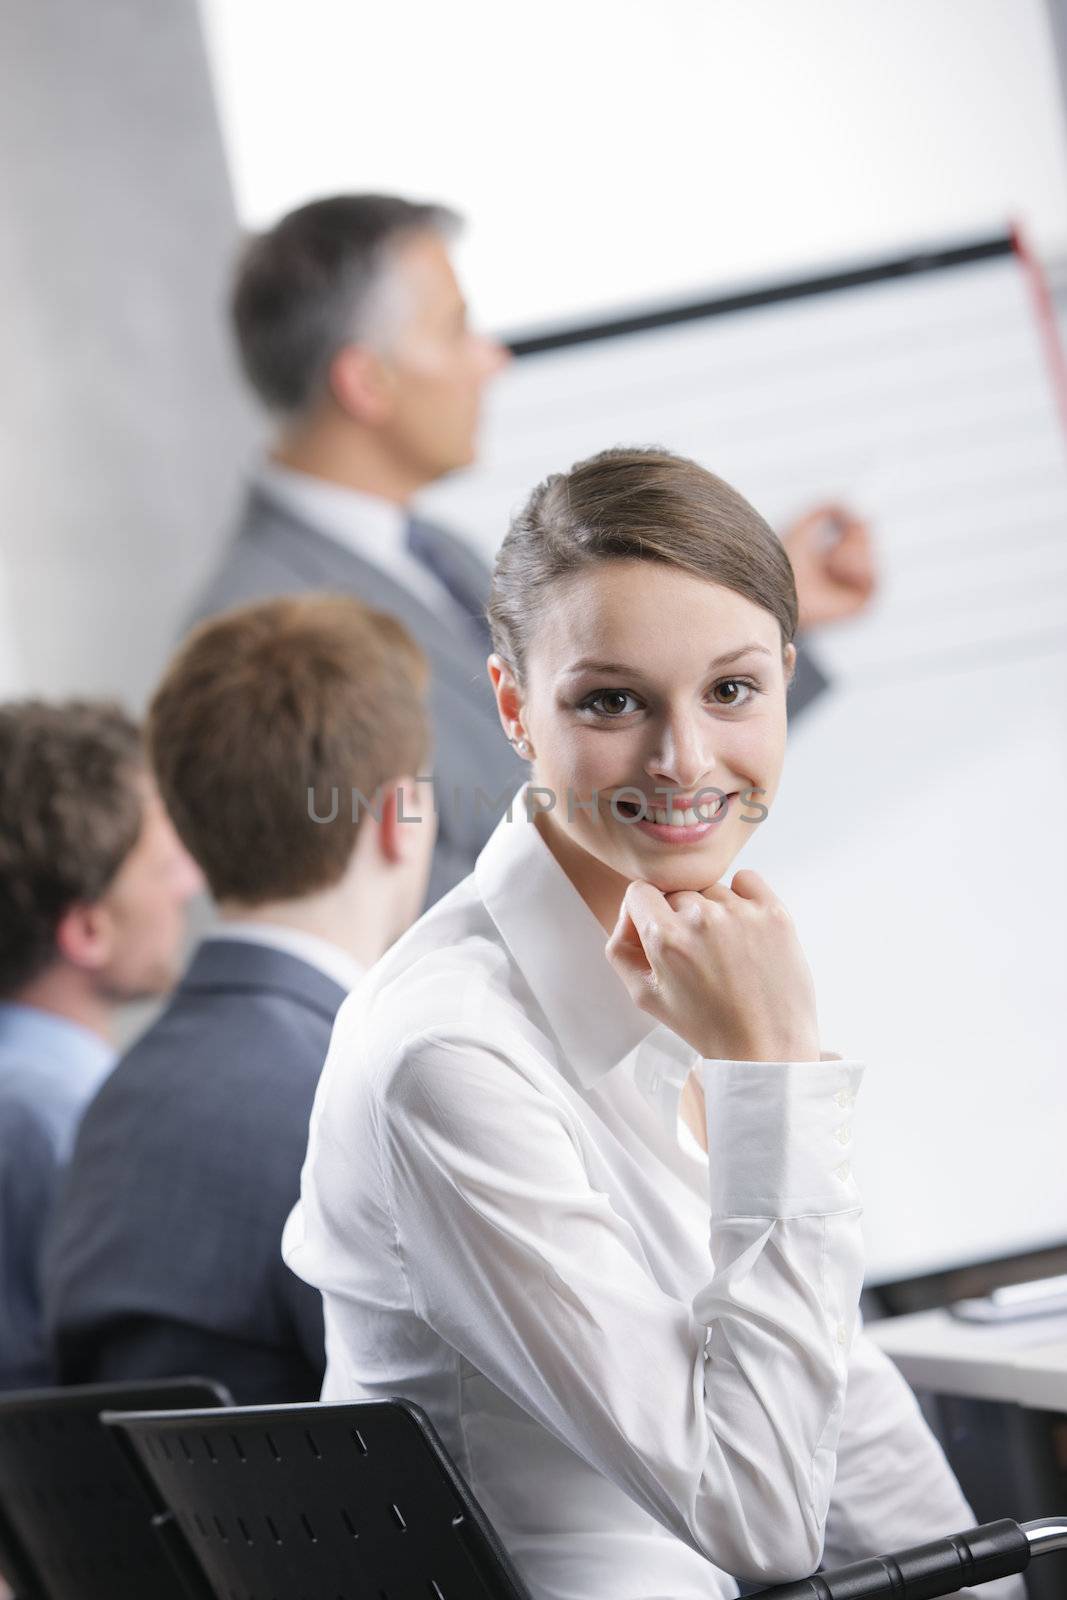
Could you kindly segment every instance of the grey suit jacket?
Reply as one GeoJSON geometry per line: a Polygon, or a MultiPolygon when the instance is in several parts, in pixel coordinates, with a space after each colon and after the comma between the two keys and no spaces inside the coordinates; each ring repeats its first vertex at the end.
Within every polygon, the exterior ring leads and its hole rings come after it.
{"type": "MultiPolygon", "coordinates": [[[[192,622],[247,601],[310,590],[337,590],[355,594],[374,607],[399,617],[429,658],[432,674],[430,705],[435,735],[434,772],[439,831],[424,909],[472,870],[475,859],[528,770],[504,738],[485,666],[486,653],[473,628],[465,635],[441,619],[387,573],[253,487],[240,528],[196,606],[192,622]]],[[[790,713],[795,717],[825,688],[826,680],[807,652],[799,648],[796,675],[789,693],[790,713]]],[[[490,568],[470,546],[445,530],[440,530],[474,590],[489,598],[490,568]]]]}
{"type": "Polygon", "coordinates": [[[198,1374],[223,1380],[241,1404],[317,1399],[325,1366],[321,1296],[287,1269],[280,1254],[281,1229],[298,1193],[311,1107],[343,989],[318,969],[290,954],[254,943],[209,939],[199,948],[166,1010],[119,1061],[84,1115],[46,1242],[42,1272],[46,1326],[57,1379],[75,1383],[198,1374]]]}
{"type": "MultiPolygon", "coordinates": [[[[192,622],[248,601],[305,591],[330,590],[351,593],[403,622],[429,659],[431,671],[430,710],[435,740],[433,758],[438,834],[425,906],[429,905],[471,871],[478,853],[526,775],[526,767],[510,747],[502,731],[485,665],[487,653],[473,627],[465,634],[438,616],[386,572],[252,488],[240,528],[196,605],[192,622]]],[[[476,591],[488,599],[490,569],[466,543],[441,529],[476,591]]]]}

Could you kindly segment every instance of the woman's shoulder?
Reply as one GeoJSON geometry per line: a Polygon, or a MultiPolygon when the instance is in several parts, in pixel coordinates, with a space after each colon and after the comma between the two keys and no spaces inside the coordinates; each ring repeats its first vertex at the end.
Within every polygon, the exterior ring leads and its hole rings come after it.
{"type": "Polygon", "coordinates": [[[367,1088],[377,1099],[389,1094],[399,1072],[450,1060],[454,1071],[462,1070],[462,1061],[497,1062],[501,1071],[514,1070],[525,1076],[555,1070],[553,1043],[538,1020],[538,1010],[506,946],[484,906],[454,903],[449,907],[431,909],[374,965],[344,1003],[336,1021],[331,1052],[340,1052],[358,1068],[367,1088]]]}

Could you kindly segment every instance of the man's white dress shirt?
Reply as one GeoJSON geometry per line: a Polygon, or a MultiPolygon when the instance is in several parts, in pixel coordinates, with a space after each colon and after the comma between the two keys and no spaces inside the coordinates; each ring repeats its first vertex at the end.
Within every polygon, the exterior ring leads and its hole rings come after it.
{"type": "MultiPolygon", "coordinates": [[[[283,1235],[287,1264],[324,1293],[328,1364],[323,1399],[406,1397],[425,1408],[538,1600],[693,1600],[737,1595],[735,1578],[768,1583],[963,1528],[974,1521],[910,1393],[888,1360],[856,1330],[862,1263],[859,1198],[850,1163],[851,1122],[862,1066],[836,1058],[797,1064],[708,1061],[635,1007],[604,955],[605,934],[530,821],[520,793],[468,876],[382,957],[340,1009],[315,1103],[300,1198],[283,1235]],[[679,1142],[679,1091],[695,1065],[706,1093],[709,1158],[679,1142]]],[[[983,1600],[1017,1593],[1010,1582],[981,1589],[983,1600]]]]}
{"type": "Polygon", "coordinates": [[[314,528],[378,566],[435,613],[465,631],[469,626],[469,617],[437,575],[413,555],[407,544],[408,513],[402,506],[376,495],[358,491],[267,459],[258,470],[256,483],[269,497],[314,528]]]}

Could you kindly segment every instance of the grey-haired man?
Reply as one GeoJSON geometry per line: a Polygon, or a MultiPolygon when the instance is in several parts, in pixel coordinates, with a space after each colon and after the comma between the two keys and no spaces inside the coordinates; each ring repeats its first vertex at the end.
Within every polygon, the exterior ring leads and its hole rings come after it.
{"type": "Polygon", "coordinates": [[[472,330],[447,247],[458,220],[446,209],[387,196],[343,195],[306,204],[251,241],[238,267],[231,305],[244,373],[278,425],[272,450],[254,479],[239,530],[196,606],[196,619],[244,601],[310,589],[344,590],[401,619],[429,657],[439,828],[426,903],[432,903],[467,872],[526,769],[502,736],[484,664],[490,647],[484,611],[491,574],[483,558],[454,534],[413,517],[408,507],[419,488],[474,460],[481,399],[486,385],[508,358],[504,347],[472,330]]]}

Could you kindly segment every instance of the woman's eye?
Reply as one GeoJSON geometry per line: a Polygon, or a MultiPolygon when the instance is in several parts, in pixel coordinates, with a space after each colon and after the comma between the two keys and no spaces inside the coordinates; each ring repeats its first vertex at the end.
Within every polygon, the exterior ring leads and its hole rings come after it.
{"type": "MultiPolygon", "coordinates": [[[[579,710],[590,712],[604,720],[617,720],[628,714],[641,703],[631,691],[615,690],[601,690],[585,698],[579,705],[579,710]]],[[[712,692],[715,703],[724,708],[735,708],[746,704],[752,696],[761,692],[757,683],[745,679],[725,679],[715,685],[712,692]]]]}
{"type": "Polygon", "coordinates": [[[627,691],[613,690],[605,690],[588,697],[581,702],[580,709],[593,711],[598,715],[611,719],[626,714],[625,704],[620,706],[618,702],[636,701],[636,697],[627,691]]]}
{"type": "Polygon", "coordinates": [[[748,680],[738,679],[723,680],[714,686],[713,694],[717,696],[720,691],[729,691],[729,697],[717,700],[719,704],[725,706],[735,706],[744,704],[754,693],[759,692],[757,685],[748,680]]]}

